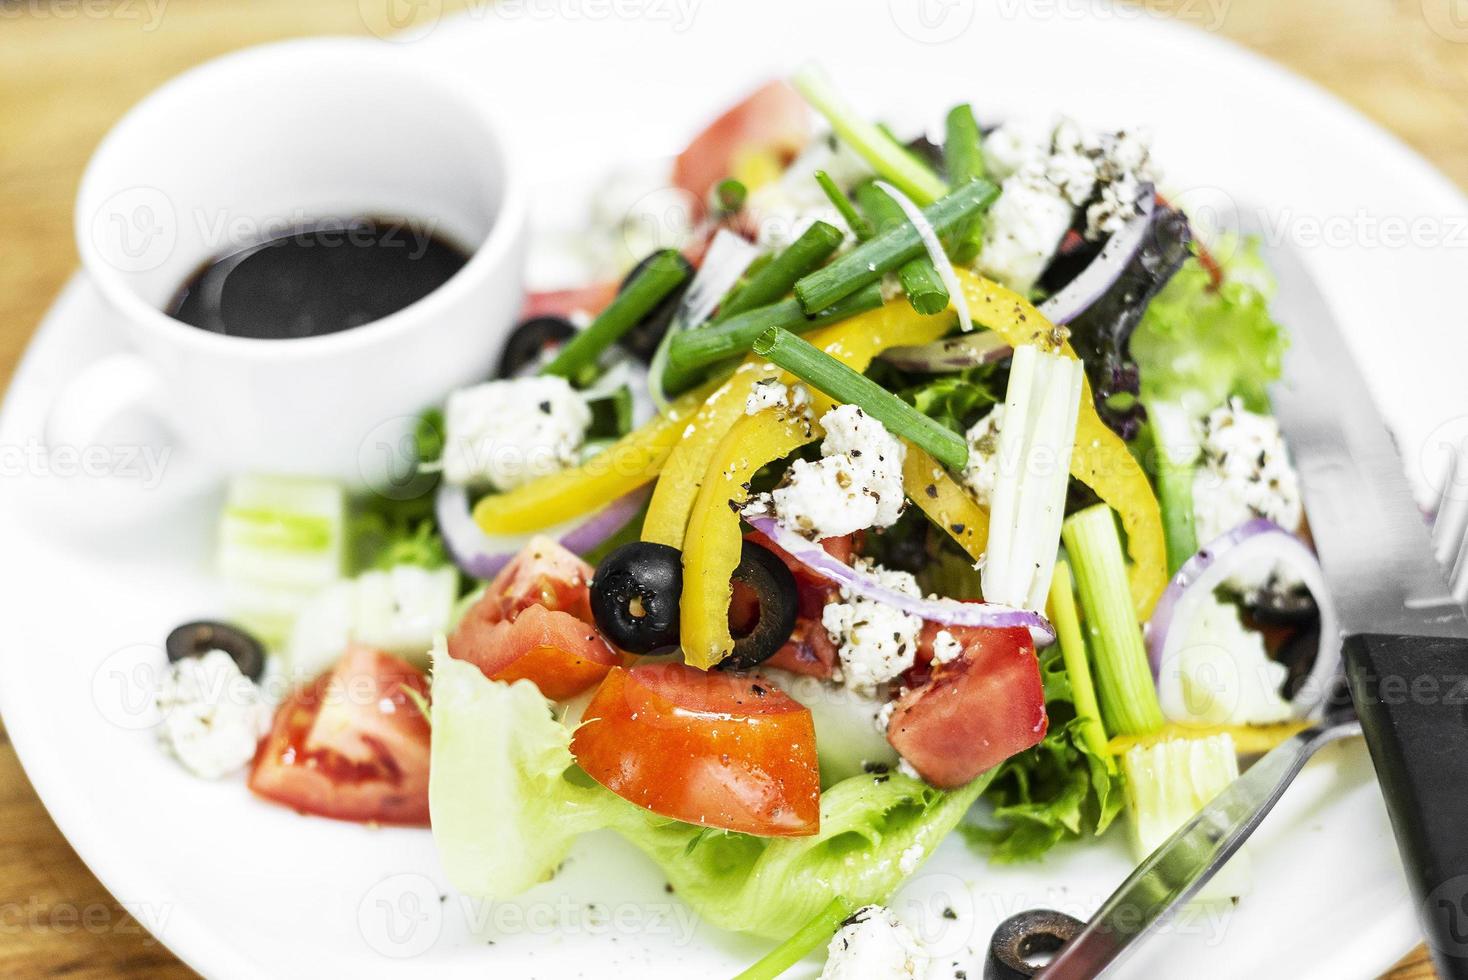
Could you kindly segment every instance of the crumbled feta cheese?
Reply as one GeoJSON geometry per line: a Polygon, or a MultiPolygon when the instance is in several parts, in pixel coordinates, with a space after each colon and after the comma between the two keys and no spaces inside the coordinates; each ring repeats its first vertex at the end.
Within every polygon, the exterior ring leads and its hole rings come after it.
{"type": "Polygon", "coordinates": [[[885,736],[890,726],[891,720],[897,705],[896,700],[892,700],[887,702],[881,706],[874,719],[874,723],[877,731],[885,736]]]}
{"type": "MultiPolygon", "coordinates": [[[[1299,528],[1303,515],[1298,477],[1289,460],[1277,421],[1271,416],[1250,412],[1236,399],[1208,414],[1203,421],[1202,456],[1193,481],[1193,503],[1198,543],[1206,544],[1256,516],[1266,518],[1289,531],[1299,528]]],[[[1266,557],[1242,567],[1224,585],[1249,599],[1261,591],[1288,590],[1301,584],[1294,574],[1266,557]]]]}
{"type": "Polygon", "coordinates": [[[915,843],[903,851],[899,858],[898,866],[903,875],[912,875],[917,869],[925,854],[925,848],[920,844],[915,843]]]}
{"type": "Polygon", "coordinates": [[[802,411],[810,404],[810,394],[808,389],[801,385],[788,386],[772,378],[759,380],[753,384],[745,405],[745,414],[752,416],[765,409],[775,408],[785,411],[802,411]]]}
{"type": "Polygon", "coordinates": [[[158,733],[160,744],[191,771],[202,778],[216,779],[243,768],[253,757],[259,740],[270,729],[271,709],[258,686],[240,672],[232,656],[221,650],[212,650],[199,657],[190,657],[171,664],[154,696],[162,720],[158,733]]]}
{"type": "Polygon", "coordinates": [[[948,663],[957,658],[963,651],[963,645],[948,630],[938,630],[935,635],[933,645],[933,662],[940,664],[948,663]]]}
{"type": "Polygon", "coordinates": [[[928,959],[914,934],[889,910],[879,905],[869,905],[858,910],[845,921],[828,946],[826,966],[820,976],[821,980],[915,980],[923,975],[928,965],[928,959]]]}
{"type": "Polygon", "coordinates": [[[1054,125],[1032,118],[1011,121],[997,127],[984,138],[982,145],[986,166],[991,176],[1002,181],[1015,173],[1028,164],[1042,161],[1049,156],[1053,140],[1054,125]]]}
{"type": "Polygon", "coordinates": [[[990,506],[999,475],[998,451],[1000,430],[1005,416],[1005,406],[1001,403],[976,422],[965,434],[970,456],[961,475],[964,483],[980,504],[986,507],[990,506]]]}
{"type": "Polygon", "coordinates": [[[539,477],[573,465],[591,419],[590,409],[564,378],[546,376],[488,382],[454,391],[448,398],[445,413],[446,436],[443,457],[443,477],[453,485],[487,484],[501,491],[512,489],[539,477]]]}
{"type": "Polygon", "coordinates": [[[898,768],[898,772],[907,777],[915,780],[922,781],[923,777],[916,769],[905,757],[899,760],[898,768]]]}
{"type": "Polygon", "coordinates": [[[1048,178],[1044,163],[1030,163],[1004,181],[999,198],[990,209],[976,266],[979,272],[1022,294],[1027,294],[1033,289],[1071,224],[1074,206],[1048,178]]]}
{"type": "MultiPolygon", "coordinates": [[[[905,506],[902,475],[906,446],[889,434],[881,422],[867,415],[857,406],[847,404],[828,411],[820,420],[825,432],[820,461],[796,460],[788,470],[783,484],[771,493],[769,502],[777,518],[787,527],[818,539],[846,534],[872,527],[887,527],[896,522],[905,506]]],[[[764,500],[756,500],[755,508],[766,506],[764,500]]]]}
{"type": "MultiPolygon", "coordinates": [[[[913,665],[923,621],[920,617],[905,613],[887,604],[851,594],[843,588],[840,601],[827,604],[822,613],[822,624],[838,650],[844,683],[849,687],[862,691],[870,691],[894,679],[913,665]]],[[[862,567],[888,588],[916,596],[922,595],[911,573],[883,568],[867,560],[862,567]]]]}
{"type": "Polygon", "coordinates": [[[1161,668],[1159,687],[1164,712],[1171,721],[1196,726],[1267,724],[1289,720],[1294,715],[1290,705],[1280,694],[1287,677],[1287,667],[1268,656],[1262,635],[1244,626],[1236,608],[1209,595],[1187,625],[1187,632],[1178,650],[1161,668]]]}

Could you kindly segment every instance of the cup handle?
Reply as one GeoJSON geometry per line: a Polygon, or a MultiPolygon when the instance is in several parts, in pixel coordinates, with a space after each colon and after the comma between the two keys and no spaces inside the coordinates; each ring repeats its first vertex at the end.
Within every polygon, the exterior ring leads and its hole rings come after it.
{"type": "Polygon", "coordinates": [[[75,455],[99,446],[118,448],[123,443],[108,431],[129,419],[153,423],[148,427],[173,437],[139,440],[145,444],[128,446],[131,452],[114,454],[119,464],[96,479],[64,481],[67,487],[52,486],[52,509],[64,512],[62,516],[107,513],[114,522],[145,521],[213,486],[217,475],[194,454],[180,448],[166,407],[164,378],[148,360],[134,352],[125,351],[107,355],[83,367],[60,388],[47,410],[41,429],[45,450],[54,458],[59,448],[70,447],[75,455]]]}

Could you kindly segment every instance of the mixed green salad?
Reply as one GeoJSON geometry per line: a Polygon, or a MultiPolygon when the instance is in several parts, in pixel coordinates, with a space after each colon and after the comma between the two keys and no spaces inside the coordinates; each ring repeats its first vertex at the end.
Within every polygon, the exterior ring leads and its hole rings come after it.
{"type": "MultiPolygon", "coordinates": [[[[960,103],[933,134],[909,139],[862,115],[818,68],[807,68],[728,109],[651,183],[684,204],[652,247],[643,214],[600,202],[596,221],[553,266],[594,278],[532,293],[491,380],[449,393],[420,422],[411,488],[357,497],[323,481],[262,476],[234,480],[221,525],[221,566],[231,593],[233,624],[188,624],[171,636],[165,743],[190,769],[212,776],[247,766],[257,795],[323,817],[431,827],[448,877],[462,892],[499,901],[553,877],[579,836],[610,828],[648,856],[678,896],[712,924],[782,943],[743,976],[770,977],[829,942],[828,977],[937,976],[921,945],[883,905],[953,831],[993,861],[1026,861],[1124,826],[1140,859],[1239,773],[1239,762],[1299,730],[1324,701],[1333,613],[1304,533],[1298,482],[1268,404],[1287,335],[1269,316],[1271,278],[1251,241],[1202,238],[1168,197],[1144,132],[1095,130],[1070,119],[992,120],[960,103]],[[214,705],[201,695],[214,679],[260,686],[260,694],[214,705]]],[[[1215,882],[1215,893],[1237,898],[1247,886],[1240,872],[1215,882]]]]}

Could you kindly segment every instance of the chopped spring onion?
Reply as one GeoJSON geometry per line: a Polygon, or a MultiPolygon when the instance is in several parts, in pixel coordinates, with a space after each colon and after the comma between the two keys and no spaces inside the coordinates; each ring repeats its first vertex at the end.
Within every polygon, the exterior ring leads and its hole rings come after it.
{"type": "Polygon", "coordinates": [[[218,567],[225,584],[226,602],[233,616],[273,648],[287,637],[298,614],[315,594],[341,578],[345,543],[346,503],[342,487],[334,482],[306,478],[246,476],[231,479],[219,528],[218,567]]]}
{"type": "Polygon", "coordinates": [[[733,980],[774,980],[796,965],[799,961],[828,942],[857,907],[849,901],[839,896],[831,901],[790,937],[754,964],[737,976],[733,980]]]}
{"type": "Polygon", "coordinates": [[[747,352],[758,337],[772,327],[780,327],[798,333],[843,320],[881,306],[883,299],[879,285],[873,283],[811,317],[807,317],[796,299],[792,298],[745,312],[698,330],[681,333],[670,342],[667,363],[674,372],[689,372],[747,352]]]}
{"type": "MultiPolygon", "coordinates": [[[[949,181],[955,186],[977,179],[986,179],[988,175],[982,148],[982,136],[970,106],[962,103],[950,110],[945,121],[944,157],[949,181]]],[[[976,218],[957,235],[953,247],[952,256],[955,261],[964,265],[971,263],[977,255],[982,242],[983,232],[983,220],[976,218]]]]}
{"type": "MultiPolygon", "coordinates": [[[[958,280],[951,261],[944,250],[937,233],[917,205],[898,190],[887,183],[879,181],[876,186],[890,196],[902,210],[919,234],[933,266],[944,285],[957,311],[962,332],[967,333],[974,329],[965,294],[958,280]]],[[[943,307],[936,309],[919,309],[919,312],[936,313],[943,307]]]]}
{"type": "Polygon", "coordinates": [[[797,280],[822,265],[841,245],[845,236],[838,228],[824,221],[818,220],[748,279],[720,308],[716,322],[725,320],[734,315],[772,303],[787,295],[797,280]]]}
{"type": "MultiPolygon", "coordinates": [[[[1229,734],[1218,734],[1203,738],[1172,739],[1131,748],[1123,756],[1124,788],[1133,855],[1137,861],[1143,860],[1239,776],[1236,749],[1229,734]]],[[[1237,852],[1193,900],[1202,902],[1236,899],[1249,890],[1249,863],[1246,851],[1237,852]]]]}
{"type": "Polygon", "coordinates": [[[816,170],[814,177],[819,185],[858,241],[866,241],[873,236],[874,230],[869,222],[861,216],[846,193],[840,189],[825,170],[816,170]]]}
{"type": "Polygon", "coordinates": [[[1107,731],[1119,735],[1145,735],[1160,729],[1165,723],[1132,598],[1120,538],[1113,513],[1105,504],[1098,504],[1070,516],[1063,525],[1062,536],[1075,569],[1082,610],[1094,660],[1095,678],[1107,731]]]}
{"type": "MultiPolygon", "coordinates": [[[[882,232],[795,283],[794,291],[808,314],[825,308],[923,253],[925,246],[917,228],[909,222],[882,232]]],[[[940,236],[948,234],[991,204],[998,194],[998,188],[985,181],[972,181],[925,208],[922,213],[935,233],[940,236]]]]}
{"type": "MultiPolygon", "coordinates": [[[[920,255],[900,266],[897,271],[899,281],[913,309],[920,313],[930,315],[946,309],[949,303],[949,291],[929,255],[920,255]]],[[[862,184],[857,190],[857,200],[874,225],[880,228],[890,228],[908,221],[907,213],[879,182],[862,184]]]]}
{"type": "Polygon", "coordinates": [[[659,302],[682,283],[686,275],[685,267],[677,251],[669,249],[662,252],[645,266],[642,270],[585,329],[570,339],[541,371],[541,375],[553,375],[571,379],[596,363],[600,355],[655,308],[659,302]]]}
{"type": "Polygon", "coordinates": [[[877,125],[862,117],[836,90],[832,81],[818,66],[811,64],[802,68],[791,79],[793,85],[810,104],[827,119],[836,135],[850,146],[880,175],[899,187],[913,199],[926,206],[947,193],[948,188],[941,178],[877,125]]]}
{"type": "Polygon", "coordinates": [[[743,207],[747,198],[748,190],[745,184],[737,179],[727,178],[718,183],[713,190],[713,200],[718,212],[726,215],[738,213],[743,207]]]}
{"type": "Polygon", "coordinates": [[[982,581],[985,600],[1039,611],[1049,591],[1063,519],[1083,381],[1083,369],[1079,361],[1023,345],[1014,351],[1005,401],[1005,414],[996,449],[998,472],[992,498],[990,533],[982,581]]]}
{"type": "Polygon", "coordinates": [[[910,440],[952,469],[960,469],[967,463],[968,447],[963,438],[930,418],[874,382],[802,339],[784,329],[770,328],[753,343],[754,351],[839,402],[854,404],[886,426],[893,435],[910,440]]]}
{"type": "Polygon", "coordinates": [[[663,413],[669,409],[668,392],[680,392],[696,383],[697,378],[671,370],[668,361],[668,350],[672,339],[684,332],[704,324],[760,254],[759,249],[740,236],[726,229],[720,229],[715,235],[696,274],[690,284],[649,366],[649,391],[658,410],[663,413]]]}
{"type": "Polygon", "coordinates": [[[1055,627],[1064,665],[1071,684],[1074,708],[1081,722],[1080,731],[1088,751],[1099,758],[1108,759],[1109,751],[1089,664],[1087,650],[1075,603],[1073,580],[1068,563],[1062,560],[1057,562],[1051,583],[1048,610],[1051,623],[1055,627]]]}

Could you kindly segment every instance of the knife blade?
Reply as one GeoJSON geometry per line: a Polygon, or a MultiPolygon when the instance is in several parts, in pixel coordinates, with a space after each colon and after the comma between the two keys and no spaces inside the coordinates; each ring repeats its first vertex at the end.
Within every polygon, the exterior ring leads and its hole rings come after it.
{"type": "Polygon", "coordinates": [[[1281,285],[1272,312],[1292,333],[1293,345],[1286,359],[1285,379],[1272,393],[1273,406],[1298,471],[1305,510],[1324,574],[1340,614],[1345,675],[1379,781],[1422,926],[1441,977],[1468,978],[1468,616],[1453,598],[1431,547],[1427,526],[1414,501],[1397,448],[1324,297],[1298,253],[1286,247],[1273,249],[1270,259],[1281,285]]]}

